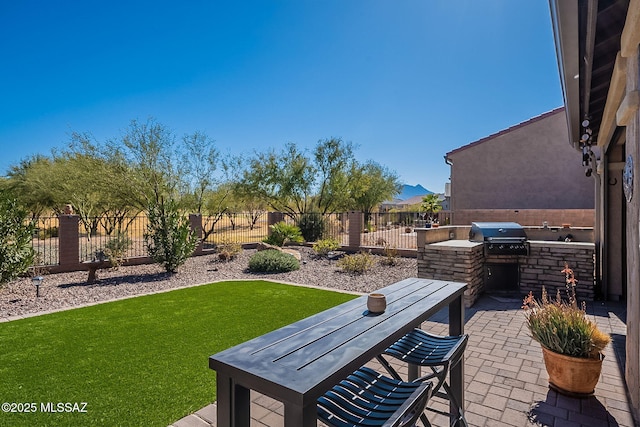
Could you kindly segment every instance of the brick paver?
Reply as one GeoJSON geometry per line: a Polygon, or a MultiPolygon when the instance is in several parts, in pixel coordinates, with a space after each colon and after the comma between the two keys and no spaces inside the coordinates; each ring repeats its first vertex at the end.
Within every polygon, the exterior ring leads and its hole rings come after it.
{"type": "MultiPolygon", "coordinates": [[[[594,396],[583,399],[572,398],[560,395],[548,388],[547,377],[539,345],[529,337],[520,307],[521,300],[484,295],[473,307],[466,310],[465,332],[471,335],[465,355],[465,393],[466,417],[469,425],[480,427],[505,426],[556,426],[633,427],[640,424],[635,424],[630,411],[623,379],[626,329],[624,303],[588,303],[588,311],[594,315],[599,326],[606,332],[614,334],[614,342],[605,349],[603,371],[594,396]]],[[[283,425],[283,412],[281,403],[254,392],[252,408],[252,426],[278,427],[283,425]]],[[[215,403],[174,423],[175,427],[215,426],[215,403]]],[[[439,334],[447,334],[447,313],[443,311],[423,325],[424,329],[439,334]]],[[[426,412],[433,426],[448,425],[446,417],[426,412]]],[[[433,398],[431,404],[445,408],[444,404],[433,398]]],[[[406,369],[400,369],[400,373],[406,373],[406,369]]]]}

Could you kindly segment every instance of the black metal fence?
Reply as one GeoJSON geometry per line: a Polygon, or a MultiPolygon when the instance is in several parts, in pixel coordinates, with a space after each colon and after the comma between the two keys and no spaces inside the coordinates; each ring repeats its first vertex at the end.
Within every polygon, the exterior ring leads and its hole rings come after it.
{"type": "MultiPolygon", "coordinates": [[[[367,216],[353,213],[335,213],[323,216],[324,229],[323,238],[335,238],[342,246],[383,247],[393,247],[399,249],[417,249],[417,236],[414,228],[425,226],[425,221],[418,212],[375,213],[367,216]],[[350,230],[352,226],[362,227],[357,233],[350,233],[361,236],[359,242],[349,241],[350,230]],[[359,219],[355,222],[351,222],[355,218],[359,219]]],[[[147,216],[139,215],[134,217],[116,218],[90,218],[78,222],[78,242],[64,240],[63,245],[78,245],[79,262],[95,260],[100,252],[104,251],[120,239],[125,239],[128,243],[124,258],[148,257],[144,236],[148,226],[147,216]]],[[[242,212],[211,216],[197,217],[195,223],[192,216],[192,226],[201,226],[204,249],[212,248],[221,243],[252,243],[264,240],[269,234],[269,215],[265,212],[242,212]]],[[[37,223],[37,228],[32,240],[32,245],[37,255],[37,265],[58,266],[61,241],[59,234],[60,222],[58,217],[41,217],[37,223]]],[[[282,216],[283,220],[293,224],[292,219],[282,216]]]]}
{"type": "Polygon", "coordinates": [[[222,215],[214,216],[202,216],[202,227],[204,247],[209,248],[221,243],[251,243],[260,241],[268,236],[269,226],[266,212],[242,212],[238,213],[226,213],[222,215]]]}
{"type": "Polygon", "coordinates": [[[421,213],[415,212],[389,212],[387,213],[373,213],[369,216],[364,218],[364,228],[361,238],[360,246],[375,247],[391,247],[399,249],[417,249],[417,236],[414,228],[423,227],[427,224],[421,213]]]}
{"type": "Polygon", "coordinates": [[[59,224],[58,217],[40,217],[36,222],[36,226],[32,240],[32,246],[36,255],[35,263],[38,265],[54,265],[58,264],[59,244],[58,231],[59,233],[59,224]]]}
{"type": "Polygon", "coordinates": [[[100,258],[98,254],[111,247],[119,240],[125,240],[128,248],[123,256],[127,258],[144,257],[148,255],[144,239],[144,234],[147,228],[148,220],[146,216],[142,215],[132,217],[125,217],[121,219],[119,227],[112,227],[109,225],[114,223],[107,218],[96,218],[100,225],[94,233],[89,232],[82,222],[80,223],[79,238],[79,245],[80,261],[91,261],[100,258]]]}

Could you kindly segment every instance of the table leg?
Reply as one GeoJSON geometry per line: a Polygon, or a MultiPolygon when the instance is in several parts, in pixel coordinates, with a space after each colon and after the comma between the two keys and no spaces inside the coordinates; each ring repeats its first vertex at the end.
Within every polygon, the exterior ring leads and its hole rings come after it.
{"type": "Polygon", "coordinates": [[[421,371],[421,369],[419,365],[412,364],[408,364],[408,379],[409,381],[413,381],[420,377],[421,371]]]}
{"type": "Polygon", "coordinates": [[[217,374],[217,426],[244,427],[249,427],[251,418],[250,411],[250,390],[240,385],[236,384],[232,378],[218,371],[217,374]]]}
{"type": "MultiPolygon", "coordinates": [[[[453,336],[464,334],[464,300],[462,295],[450,303],[449,308],[449,334],[453,336]]],[[[454,366],[450,367],[450,381],[451,391],[454,397],[460,405],[461,410],[464,410],[464,354],[459,363],[454,366]]],[[[451,418],[455,419],[454,408],[450,406],[451,418]]]]}
{"type": "Polygon", "coordinates": [[[304,407],[290,403],[285,402],[284,406],[285,412],[284,417],[284,427],[317,427],[317,408],[315,404],[304,407]]]}

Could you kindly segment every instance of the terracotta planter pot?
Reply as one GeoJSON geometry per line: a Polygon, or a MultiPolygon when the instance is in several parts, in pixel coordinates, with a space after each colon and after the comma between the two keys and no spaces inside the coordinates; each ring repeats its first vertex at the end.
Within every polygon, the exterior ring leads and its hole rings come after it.
{"type": "Polygon", "coordinates": [[[556,353],[542,347],[543,355],[546,369],[549,376],[549,387],[562,394],[574,397],[587,397],[593,395],[595,387],[599,379],[602,367],[602,362],[603,356],[599,359],[580,358],[568,356],[556,353]]]}

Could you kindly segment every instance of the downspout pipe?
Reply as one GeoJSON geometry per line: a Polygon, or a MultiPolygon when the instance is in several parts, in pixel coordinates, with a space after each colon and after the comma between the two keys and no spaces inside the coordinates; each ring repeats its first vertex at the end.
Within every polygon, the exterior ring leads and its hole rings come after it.
{"type": "Polygon", "coordinates": [[[449,208],[451,215],[450,220],[450,224],[455,224],[455,204],[453,194],[454,196],[453,181],[452,177],[453,173],[453,160],[447,155],[445,155],[444,158],[446,164],[450,166],[450,187],[449,208]]]}

